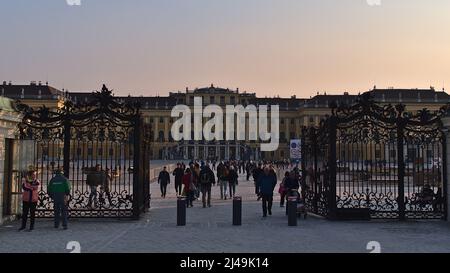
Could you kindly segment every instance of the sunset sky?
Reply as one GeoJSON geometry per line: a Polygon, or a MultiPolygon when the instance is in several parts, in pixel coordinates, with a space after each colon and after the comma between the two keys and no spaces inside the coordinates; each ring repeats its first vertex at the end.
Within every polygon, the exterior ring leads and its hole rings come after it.
{"type": "Polygon", "coordinates": [[[427,88],[431,85],[440,90],[443,86],[450,88],[450,0],[381,0],[381,6],[369,6],[366,0],[82,0],[81,7],[68,6],[65,0],[1,0],[0,5],[0,79],[22,84],[40,80],[60,89],[65,88],[71,91],[91,91],[99,88],[103,82],[120,95],[166,95],[171,91],[208,86],[213,83],[217,86],[254,92],[261,96],[287,96],[308,97],[320,92],[334,93],[367,91],[373,87],[427,88]]]}

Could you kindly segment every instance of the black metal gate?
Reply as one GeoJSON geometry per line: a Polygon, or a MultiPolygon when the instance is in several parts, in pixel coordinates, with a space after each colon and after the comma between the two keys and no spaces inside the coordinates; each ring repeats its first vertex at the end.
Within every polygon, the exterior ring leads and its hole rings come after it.
{"type": "Polygon", "coordinates": [[[419,219],[444,219],[446,215],[446,168],[445,139],[440,118],[444,112],[431,113],[425,109],[421,110],[416,114],[406,112],[403,105],[391,106],[379,106],[368,96],[362,96],[357,104],[350,106],[332,106],[332,115],[322,122],[318,129],[309,129],[309,133],[304,133],[304,160],[308,206],[314,211],[332,218],[340,218],[344,212],[355,215],[370,215],[370,218],[419,219]],[[319,200],[327,200],[326,211],[323,210],[324,202],[319,200]]]}
{"type": "Polygon", "coordinates": [[[66,100],[62,109],[52,110],[45,107],[35,110],[24,104],[18,104],[18,109],[24,113],[23,121],[20,127],[22,152],[20,160],[22,166],[31,166],[37,170],[41,185],[37,210],[38,217],[53,217],[53,203],[47,192],[47,186],[56,169],[63,169],[65,176],[69,178],[72,187],[69,203],[70,217],[91,217],[136,218],[149,207],[150,194],[148,177],[149,169],[148,151],[149,147],[143,128],[139,104],[132,102],[119,102],[104,85],[101,92],[94,92],[86,103],[74,105],[71,101],[66,100]],[[100,184],[87,183],[87,177],[94,174],[101,174],[108,179],[102,179],[100,184]]]}

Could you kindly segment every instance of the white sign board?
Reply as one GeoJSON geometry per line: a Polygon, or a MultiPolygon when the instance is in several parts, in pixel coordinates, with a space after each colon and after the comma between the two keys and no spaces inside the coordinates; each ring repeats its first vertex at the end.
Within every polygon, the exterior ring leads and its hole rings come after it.
{"type": "Polygon", "coordinates": [[[302,157],[301,152],[301,140],[299,139],[293,139],[295,140],[291,140],[290,145],[290,158],[293,160],[301,160],[302,157]]]}

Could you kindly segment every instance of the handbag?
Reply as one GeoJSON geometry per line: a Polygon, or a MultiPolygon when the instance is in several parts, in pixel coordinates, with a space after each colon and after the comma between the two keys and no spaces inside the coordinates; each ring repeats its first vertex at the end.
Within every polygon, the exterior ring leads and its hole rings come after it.
{"type": "Polygon", "coordinates": [[[193,176],[191,175],[190,179],[189,190],[191,191],[195,191],[197,190],[197,186],[196,188],[194,181],[193,183],[193,176]]]}
{"type": "Polygon", "coordinates": [[[197,191],[197,188],[193,182],[191,180],[189,187],[190,191],[197,191]]]}

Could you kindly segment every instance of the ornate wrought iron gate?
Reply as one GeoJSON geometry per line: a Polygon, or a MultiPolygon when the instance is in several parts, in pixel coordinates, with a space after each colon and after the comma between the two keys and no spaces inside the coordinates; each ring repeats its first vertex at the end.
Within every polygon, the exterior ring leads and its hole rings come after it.
{"type": "Polygon", "coordinates": [[[368,96],[362,96],[357,104],[352,106],[332,106],[332,115],[322,122],[318,129],[310,129],[304,136],[304,169],[308,206],[314,211],[332,218],[339,218],[341,211],[365,211],[373,218],[424,219],[444,219],[446,215],[446,167],[445,141],[441,120],[444,109],[437,113],[431,113],[424,109],[414,115],[405,111],[404,106],[379,106],[368,96]]]}
{"type": "Polygon", "coordinates": [[[22,154],[20,159],[22,166],[32,166],[37,170],[41,185],[37,210],[38,217],[51,217],[53,213],[53,203],[47,192],[47,185],[56,169],[63,169],[66,177],[70,180],[72,185],[69,203],[70,217],[91,217],[138,218],[141,212],[149,208],[149,201],[150,197],[148,176],[149,170],[149,161],[148,156],[149,144],[144,135],[139,105],[135,103],[122,103],[115,99],[104,85],[102,91],[93,93],[87,103],[75,105],[67,99],[62,108],[57,110],[51,110],[45,107],[35,110],[24,104],[18,104],[18,108],[24,113],[23,122],[20,126],[22,154]],[[103,174],[102,179],[92,180],[100,183],[88,182],[88,176],[94,174],[103,174]]]}

